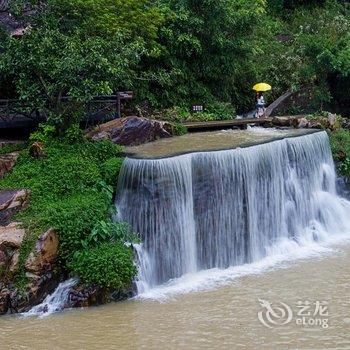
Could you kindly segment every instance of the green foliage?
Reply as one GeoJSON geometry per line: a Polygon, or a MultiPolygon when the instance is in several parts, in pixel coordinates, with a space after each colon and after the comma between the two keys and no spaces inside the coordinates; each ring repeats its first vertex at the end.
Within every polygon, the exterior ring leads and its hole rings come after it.
{"type": "Polygon", "coordinates": [[[255,60],[257,80],[267,80],[273,85],[273,98],[288,90],[296,91],[303,87],[308,87],[312,93],[307,105],[308,109],[323,109],[331,104],[335,107],[341,107],[341,99],[347,102],[346,92],[350,91],[349,76],[349,61],[348,56],[350,41],[349,31],[350,25],[350,14],[348,6],[340,2],[329,0],[322,6],[319,2],[293,1],[292,11],[285,18],[282,11],[280,16],[274,15],[266,16],[263,26],[264,30],[258,30],[259,34],[256,38],[254,46],[260,55],[253,55],[252,64],[255,60]]]}
{"type": "Polygon", "coordinates": [[[186,126],[180,123],[175,123],[174,125],[173,123],[172,129],[173,135],[178,136],[180,136],[186,134],[188,131],[186,126]]]}
{"type": "Polygon", "coordinates": [[[254,81],[249,60],[255,51],[251,44],[251,36],[255,27],[259,27],[265,11],[265,0],[211,0],[203,2],[197,2],[190,0],[163,0],[159,2],[167,9],[168,15],[164,24],[159,30],[159,42],[162,48],[160,54],[155,58],[147,61],[146,70],[142,73],[147,79],[142,87],[146,98],[152,103],[157,106],[191,105],[193,103],[209,104],[213,101],[220,100],[242,105],[247,102],[246,95],[254,81]]]}
{"type": "Polygon", "coordinates": [[[8,144],[2,147],[0,147],[0,155],[7,154],[13,152],[20,151],[24,150],[27,146],[26,142],[22,142],[24,143],[20,143],[8,144]]]}
{"type": "MultiPolygon", "coordinates": [[[[209,0],[200,2],[186,0],[47,0],[44,7],[41,1],[32,1],[33,13],[29,19],[30,28],[20,40],[10,37],[3,32],[0,41],[0,88],[6,87],[3,93],[19,96],[30,109],[39,108],[61,134],[73,123],[77,123],[83,116],[85,105],[97,94],[109,94],[121,89],[132,89],[136,91],[135,104],[146,102],[154,109],[169,109],[179,105],[177,118],[170,117],[166,120],[174,121],[228,119],[234,115],[233,106],[237,109],[247,111],[254,105],[251,87],[255,82],[264,81],[271,83],[273,91],[266,96],[269,102],[288,90],[295,91],[305,87],[310,91],[310,98],[307,102],[308,111],[294,105],[294,112],[308,112],[332,106],[336,109],[347,112],[350,101],[350,7],[347,2],[332,0],[313,1],[299,0],[209,0]],[[191,114],[185,110],[197,102],[207,107],[203,114],[191,114]]],[[[17,0],[13,11],[15,16],[21,13],[19,4],[27,1],[17,0]]]]}
{"type": "Polygon", "coordinates": [[[55,127],[51,125],[47,124],[40,124],[37,130],[33,132],[30,136],[29,141],[30,143],[37,142],[41,142],[46,143],[52,140],[56,133],[55,127]]]}
{"type": "Polygon", "coordinates": [[[0,56],[0,72],[3,78],[15,83],[17,93],[30,109],[38,107],[59,130],[65,130],[70,123],[79,121],[82,116],[84,103],[91,100],[94,95],[112,93],[119,87],[131,88],[136,75],[134,70],[142,55],[149,55],[149,47],[156,37],[157,29],[162,20],[161,12],[148,0],[48,0],[45,6],[40,7],[31,17],[30,28],[20,40],[9,38],[3,43],[3,52],[0,56]]]}
{"type": "MultiPolygon", "coordinates": [[[[235,110],[231,104],[214,101],[206,107],[204,111],[200,112],[193,112],[186,108],[178,107],[174,107],[166,109],[156,112],[153,116],[154,118],[171,122],[175,124],[180,124],[185,122],[194,121],[207,121],[220,120],[233,119],[235,115],[235,110]]],[[[183,127],[180,131],[184,132],[183,127]]]]}
{"type": "Polygon", "coordinates": [[[345,158],[340,164],[339,167],[340,172],[344,175],[348,176],[349,178],[350,172],[350,157],[345,158]]]}
{"type": "Polygon", "coordinates": [[[102,168],[103,175],[105,180],[108,185],[115,186],[117,182],[117,181],[124,159],[119,157],[113,157],[108,159],[103,163],[102,168]]]}
{"type": "Polygon", "coordinates": [[[106,221],[102,220],[97,222],[89,235],[81,242],[84,249],[87,249],[92,246],[102,243],[105,243],[112,242],[110,243],[138,242],[138,237],[134,233],[131,227],[128,223],[124,222],[118,222],[106,221]]]}
{"type": "MultiPolygon", "coordinates": [[[[84,242],[88,242],[91,247],[102,242],[107,245],[114,241],[120,243],[132,238],[130,231],[124,224],[116,224],[109,221],[114,188],[105,182],[105,169],[104,164],[109,163],[109,173],[117,174],[122,160],[117,158],[121,148],[108,141],[98,142],[91,142],[84,139],[77,143],[79,132],[75,126],[71,127],[72,132],[67,133],[69,139],[52,137],[50,127],[43,125],[38,133],[32,135],[31,140],[40,140],[45,142],[45,157],[36,160],[30,156],[27,150],[22,151],[19,159],[12,172],[7,175],[0,183],[0,188],[27,188],[31,191],[29,208],[17,215],[16,219],[21,221],[28,234],[20,252],[20,268],[15,279],[18,288],[24,288],[26,281],[24,266],[24,262],[39,234],[51,227],[59,231],[60,251],[60,256],[63,266],[71,266],[67,263],[72,260],[75,252],[81,250],[84,242]]],[[[129,257],[129,248],[119,243],[119,257],[129,257]]],[[[125,281],[126,275],[121,271],[121,281],[125,281]]]]}
{"type": "Polygon", "coordinates": [[[108,288],[121,289],[129,285],[132,279],[136,275],[137,270],[133,262],[133,253],[131,247],[127,247],[121,243],[102,243],[94,247],[75,253],[72,261],[70,262],[69,267],[74,275],[78,275],[83,283],[90,284],[96,284],[108,288]]]}
{"type": "Polygon", "coordinates": [[[24,294],[26,289],[27,279],[26,274],[25,263],[33,247],[35,239],[35,235],[27,235],[24,239],[24,240],[20,248],[20,252],[18,260],[18,271],[17,271],[14,279],[14,283],[16,287],[20,292],[24,294]]]}
{"type": "Polygon", "coordinates": [[[323,5],[325,2],[325,0],[268,0],[268,3],[272,10],[277,11],[282,11],[285,9],[289,9],[289,10],[297,8],[303,6],[308,7],[316,5],[323,5]]]}
{"type": "Polygon", "coordinates": [[[83,142],[84,138],[84,134],[83,130],[79,127],[79,124],[71,124],[67,129],[64,136],[66,141],[71,144],[80,143],[78,142],[83,142]]]}
{"type": "Polygon", "coordinates": [[[350,178],[350,131],[343,129],[341,129],[330,133],[331,148],[334,158],[338,165],[338,167],[341,173],[342,174],[350,178]]]}

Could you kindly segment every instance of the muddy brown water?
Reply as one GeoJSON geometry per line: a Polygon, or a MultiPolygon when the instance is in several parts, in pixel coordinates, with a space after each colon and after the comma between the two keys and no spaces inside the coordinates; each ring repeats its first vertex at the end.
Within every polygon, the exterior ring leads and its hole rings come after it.
{"type": "Polygon", "coordinates": [[[169,157],[187,153],[233,149],[239,147],[247,147],[267,142],[275,141],[284,138],[301,136],[319,131],[321,130],[299,129],[277,129],[257,127],[253,127],[246,130],[226,130],[206,132],[192,133],[177,137],[161,139],[156,141],[137,146],[125,147],[124,152],[127,156],[134,158],[152,158],[150,159],[169,157]]]}
{"type": "MultiPolygon", "coordinates": [[[[195,292],[177,296],[164,301],[134,300],[87,309],[67,311],[44,318],[24,318],[9,316],[0,319],[0,349],[178,349],[350,349],[350,245],[334,247],[331,252],[325,255],[292,262],[287,267],[274,269],[257,275],[251,275],[239,278],[226,285],[209,291],[195,292]],[[273,325],[269,329],[259,321],[258,314],[262,309],[258,299],[273,302],[275,306],[281,306],[280,302],[287,304],[293,311],[293,320],[285,325],[273,325]],[[325,329],[318,325],[297,325],[298,302],[311,303],[309,310],[313,312],[317,302],[328,302],[326,317],[329,327],[325,329]]],[[[314,318],[321,317],[318,313],[314,318]]]]}

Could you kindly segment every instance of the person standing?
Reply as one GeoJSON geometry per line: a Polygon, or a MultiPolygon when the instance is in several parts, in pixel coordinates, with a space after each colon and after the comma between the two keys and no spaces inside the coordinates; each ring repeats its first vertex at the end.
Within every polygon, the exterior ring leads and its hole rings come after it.
{"type": "Polygon", "coordinates": [[[264,118],[266,113],[265,102],[264,96],[262,92],[257,92],[256,99],[256,118],[264,118]]]}

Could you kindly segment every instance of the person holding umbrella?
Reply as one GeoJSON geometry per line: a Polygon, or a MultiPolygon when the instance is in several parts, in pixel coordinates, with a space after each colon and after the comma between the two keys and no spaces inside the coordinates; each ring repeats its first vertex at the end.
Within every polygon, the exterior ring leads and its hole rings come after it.
{"type": "Polygon", "coordinates": [[[255,113],[256,118],[266,117],[266,110],[265,105],[266,105],[264,97],[263,92],[271,90],[271,86],[269,84],[263,83],[258,83],[260,84],[256,84],[253,88],[256,92],[256,115],[255,113]]]}

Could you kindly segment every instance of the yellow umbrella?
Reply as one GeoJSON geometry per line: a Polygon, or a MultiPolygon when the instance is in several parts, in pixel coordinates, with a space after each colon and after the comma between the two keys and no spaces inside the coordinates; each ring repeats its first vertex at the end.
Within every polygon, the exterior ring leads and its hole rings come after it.
{"type": "Polygon", "coordinates": [[[265,83],[259,83],[255,85],[254,84],[253,90],[260,92],[263,92],[271,90],[272,88],[269,84],[265,83]]]}

